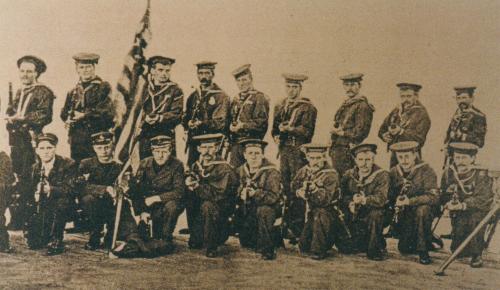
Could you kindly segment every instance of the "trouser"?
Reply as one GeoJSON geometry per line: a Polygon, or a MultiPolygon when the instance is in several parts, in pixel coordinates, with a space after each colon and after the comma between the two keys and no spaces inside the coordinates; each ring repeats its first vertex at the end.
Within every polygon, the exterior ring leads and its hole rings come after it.
{"type": "Polygon", "coordinates": [[[4,215],[6,207],[2,206],[1,203],[4,201],[0,200],[0,245],[0,249],[5,249],[9,248],[10,245],[9,240],[9,233],[8,235],[6,224],[5,226],[6,220],[4,215]]]}
{"type": "Polygon", "coordinates": [[[29,216],[29,209],[28,202],[31,197],[30,185],[28,181],[30,178],[32,166],[37,158],[31,143],[27,142],[18,146],[11,146],[11,156],[13,170],[18,178],[18,182],[16,188],[17,193],[19,194],[19,198],[17,201],[17,205],[16,209],[11,211],[11,224],[13,228],[21,228],[27,220],[29,216]]]}
{"type": "Polygon", "coordinates": [[[384,213],[383,209],[375,208],[361,208],[357,216],[353,219],[351,214],[349,225],[352,237],[352,248],[354,252],[364,252],[371,256],[380,254],[386,249],[386,243],[383,234],[383,225],[384,213]]]}
{"type": "MultiPolygon", "coordinates": [[[[86,195],[81,198],[81,205],[85,214],[88,218],[89,224],[90,237],[89,242],[97,246],[99,245],[104,225],[106,225],[107,231],[105,239],[105,246],[110,248],[112,240],[112,236],[114,229],[116,213],[116,208],[111,197],[107,196],[103,197],[98,197],[91,195],[86,195]]],[[[122,207],[118,235],[118,239],[128,240],[128,238],[137,234],[137,228],[136,223],[131,213],[130,204],[125,200],[122,207]]]]}
{"type": "Polygon", "coordinates": [[[64,230],[67,220],[68,212],[70,205],[70,200],[66,197],[62,197],[60,198],[49,198],[45,204],[40,206],[40,211],[36,212],[36,206],[33,206],[31,218],[29,219],[25,235],[29,247],[33,249],[46,246],[48,242],[62,243],[64,235],[64,230]]]}
{"type": "Polygon", "coordinates": [[[266,205],[258,206],[254,205],[246,209],[246,215],[243,211],[241,206],[236,214],[236,222],[238,230],[240,244],[242,247],[249,248],[264,252],[272,252],[276,246],[279,234],[280,234],[274,226],[275,221],[278,215],[276,209],[271,206],[266,205]]]}
{"type": "Polygon", "coordinates": [[[280,164],[281,180],[283,187],[283,191],[286,196],[286,204],[285,221],[292,233],[297,237],[299,237],[304,227],[305,215],[305,210],[306,208],[304,199],[297,198],[295,192],[291,191],[290,185],[298,170],[307,164],[307,161],[303,152],[299,148],[299,146],[285,145],[280,145],[280,164]]]}
{"type": "Polygon", "coordinates": [[[244,150],[244,147],[239,144],[240,143],[234,142],[230,147],[230,160],[229,162],[232,167],[236,169],[245,163],[245,159],[243,154],[244,150]]]}
{"type": "Polygon", "coordinates": [[[308,252],[319,255],[324,255],[334,245],[334,230],[338,227],[335,225],[333,213],[329,210],[324,208],[314,208],[308,214],[308,220],[303,229],[299,241],[299,247],[302,252],[308,252]]]}
{"type": "MultiPolygon", "coordinates": [[[[467,210],[463,212],[456,213],[456,216],[451,218],[452,232],[452,238],[451,249],[453,253],[460,245],[472,232],[486,215],[488,212],[479,211],[467,210]]],[[[461,255],[462,257],[471,256],[480,256],[484,248],[484,239],[486,226],[485,228],[484,226],[470,242],[464,250],[461,255]]]]}
{"type": "Polygon", "coordinates": [[[398,248],[401,253],[408,254],[419,252],[426,252],[432,248],[432,237],[431,228],[433,219],[431,206],[427,205],[421,205],[417,206],[406,206],[401,214],[400,223],[400,231],[398,248]]]}
{"type": "Polygon", "coordinates": [[[198,248],[205,247],[209,250],[216,250],[218,246],[224,244],[229,237],[228,228],[228,220],[230,213],[229,207],[223,206],[208,200],[204,200],[199,202],[200,205],[198,209],[195,209],[194,219],[190,229],[190,235],[189,244],[191,247],[198,248]]]}
{"type": "Polygon", "coordinates": [[[346,143],[346,145],[332,145],[329,152],[332,161],[332,165],[338,173],[340,177],[343,176],[346,171],[350,169],[354,166],[354,161],[349,147],[346,143]]]}
{"type": "Polygon", "coordinates": [[[179,201],[173,200],[165,202],[158,202],[148,207],[147,211],[150,212],[153,224],[152,233],[153,238],[155,239],[168,241],[169,242],[173,240],[173,233],[177,224],[178,218],[183,211],[184,207],[179,201]]]}

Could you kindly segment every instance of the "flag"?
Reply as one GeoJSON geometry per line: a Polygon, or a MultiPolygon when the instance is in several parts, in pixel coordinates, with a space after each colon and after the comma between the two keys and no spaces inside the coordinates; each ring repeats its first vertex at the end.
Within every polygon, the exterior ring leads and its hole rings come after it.
{"type": "Polygon", "coordinates": [[[144,55],[144,51],[151,39],[150,20],[150,0],[148,0],[146,10],[135,35],[133,46],[127,55],[121,76],[117,84],[113,100],[115,111],[115,132],[116,138],[115,159],[124,163],[131,159],[129,163],[135,171],[139,163],[139,156],[137,140],[136,140],[139,133],[141,116],[142,96],[145,80],[143,73],[146,60],[144,55]]]}

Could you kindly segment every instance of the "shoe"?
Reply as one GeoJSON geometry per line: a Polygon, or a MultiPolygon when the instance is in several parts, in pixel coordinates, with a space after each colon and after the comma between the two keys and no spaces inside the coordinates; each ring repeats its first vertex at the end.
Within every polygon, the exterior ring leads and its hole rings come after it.
{"type": "Polygon", "coordinates": [[[432,261],[428,253],[429,252],[422,252],[420,253],[419,254],[419,263],[424,265],[428,265],[432,263],[432,261]]]}
{"type": "Polygon", "coordinates": [[[13,250],[15,249],[9,246],[5,246],[7,247],[0,247],[0,253],[4,253],[8,254],[16,252],[13,250]]]}
{"type": "Polygon", "coordinates": [[[100,244],[99,244],[92,242],[91,243],[90,241],[85,244],[84,249],[90,251],[95,251],[99,249],[100,248],[100,244]]]}
{"type": "Polygon", "coordinates": [[[481,256],[473,256],[471,259],[470,266],[473,268],[481,268],[483,265],[483,261],[481,256]]]}
{"type": "Polygon", "coordinates": [[[376,261],[381,261],[385,260],[385,259],[384,255],[380,253],[381,254],[373,254],[367,255],[367,257],[369,260],[376,261]]]}
{"type": "Polygon", "coordinates": [[[49,243],[49,244],[47,248],[47,255],[50,256],[58,255],[63,253],[64,251],[64,244],[61,242],[63,241],[56,241],[49,243]]]}
{"type": "Polygon", "coordinates": [[[217,256],[217,251],[212,249],[213,250],[207,250],[206,255],[206,257],[211,258],[216,258],[217,256]]]}
{"type": "Polygon", "coordinates": [[[276,255],[275,251],[268,251],[270,252],[266,252],[262,253],[262,259],[265,260],[274,260],[276,259],[276,255]]]}
{"type": "Polygon", "coordinates": [[[327,255],[324,253],[320,254],[312,254],[311,257],[313,260],[321,260],[325,259],[327,255]]]}

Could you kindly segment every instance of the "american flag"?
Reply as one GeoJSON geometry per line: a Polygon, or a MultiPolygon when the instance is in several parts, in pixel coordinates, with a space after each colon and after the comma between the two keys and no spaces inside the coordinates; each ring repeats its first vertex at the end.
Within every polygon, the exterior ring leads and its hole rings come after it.
{"type": "Polygon", "coordinates": [[[150,0],[148,0],[146,10],[135,35],[133,46],[126,57],[122,73],[117,85],[114,97],[115,117],[116,128],[115,132],[117,140],[115,151],[115,159],[125,163],[130,164],[135,171],[139,163],[138,145],[136,139],[139,129],[142,111],[141,104],[142,91],[145,83],[144,72],[144,67],[146,60],[144,55],[144,51],[151,39],[150,20],[150,0]]]}

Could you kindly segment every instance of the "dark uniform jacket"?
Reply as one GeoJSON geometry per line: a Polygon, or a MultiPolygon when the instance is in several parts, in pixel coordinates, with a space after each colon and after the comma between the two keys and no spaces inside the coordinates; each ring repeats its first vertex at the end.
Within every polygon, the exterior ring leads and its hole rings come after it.
{"type": "Polygon", "coordinates": [[[311,209],[318,208],[328,208],[339,201],[339,178],[337,172],[329,164],[325,164],[324,168],[313,174],[308,164],[301,168],[297,173],[292,182],[292,191],[296,192],[301,188],[303,188],[304,182],[312,182],[316,185],[317,189],[315,192],[310,192],[306,193],[306,199],[311,209]]]}
{"type": "Polygon", "coordinates": [[[367,98],[363,96],[355,96],[344,101],[336,113],[334,120],[334,126],[342,128],[344,132],[343,136],[332,134],[332,141],[333,145],[343,145],[358,144],[362,142],[369,134],[373,117],[374,107],[370,104],[368,102],[367,98]]]}
{"type": "Polygon", "coordinates": [[[13,172],[12,165],[11,161],[8,155],[4,152],[0,150],[0,214],[3,215],[5,209],[8,205],[10,199],[9,192],[11,187],[15,181],[15,177],[13,172]]]}
{"type": "Polygon", "coordinates": [[[404,110],[404,112],[400,106],[394,109],[384,120],[377,135],[382,139],[384,134],[388,131],[390,126],[394,124],[399,125],[403,130],[397,135],[393,137],[392,142],[388,146],[394,143],[405,141],[415,141],[419,143],[421,148],[425,143],[427,134],[431,125],[431,121],[425,108],[418,100],[416,104],[404,110]]]}
{"type": "Polygon", "coordinates": [[[233,204],[235,200],[236,193],[239,183],[237,174],[227,162],[220,159],[217,159],[207,164],[201,166],[199,162],[195,162],[192,166],[192,171],[196,174],[201,177],[199,185],[193,192],[203,201],[209,201],[215,204],[224,204],[225,206],[233,204]]]}
{"type": "Polygon", "coordinates": [[[463,111],[459,108],[454,114],[447,131],[445,140],[445,144],[456,142],[467,142],[472,143],[480,147],[480,148],[484,146],[485,137],[487,129],[486,117],[483,113],[473,106],[471,108],[463,111]]]}
{"type": "Polygon", "coordinates": [[[197,120],[201,121],[201,125],[196,129],[189,131],[189,136],[195,136],[205,134],[221,133],[227,135],[229,131],[230,115],[230,99],[215,82],[208,90],[197,89],[188,97],[185,111],[182,122],[185,130],[190,130],[187,123],[191,120],[197,120]]]}
{"type": "MultiPolygon", "coordinates": [[[[44,174],[48,174],[47,179],[46,179],[50,186],[50,199],[57,199],[59,198],[70,199],[74,198],[73,194],[74,180],[77,170],[75,162],[71,159],[56,155],[53,167],[50,172],[44,174]]],[[[37,186],[40,181],[42,164],[39,160],[32,166],[31,182],[33,194],[36,190],[37,186]]]]}
{"type": "Polygon", "coordinates": [[[355,194],[363,192],[366,198],[366,206],[370,208],[382,208],[386,205],[389,189],[389,172],[380,168],[378,165],[374,165],[371,174],[361,180],[359,176],[357,167],[348,170],[341,179],[341,190],[344,206],[347,207],[352,200],[355,194]]]}
{"type": "Polygon", "coordinates": [[[84,113],[84,117],[71,125],[69,132],[70,143],[75,142],[88,142],[88,139],[91,134],[107,130],[113,127],[113,120],[114,114],[110,98],[111,88],[110,84],[98,77],[92,80],[84,83],[80,81],[73,89],[68,92],[65,103],[60,115],[63,122],[74,117],[74,112],[84,113]]]}
{"type": "Polygon", "coordinates": [[[159,195],[163,203],[164,202],[175,201],[180,202],[184,195],[185,187],[184,168],[182,162],[172,156],[170,156],[166,163],[160,166],[155,162],[153,157],[148,157],[142,160],[139,167],[136,175],[130,185],[130,190],[135,212],[139,214],[146,211],[145,198],[150,196],[159,195]]]}
{"type": "Polygon", "coordinates": [[[317,114],[317,110],[308,98],[300,98],[293,100],[286,98],[276,105],[274,111],[274,118],[272,132],[273,137],[279,136],[282,145],[291,145],[296,146],[311,142],[315,129],[317,114]],[[282,123],[288,123],[292,130],[284,134],[280,133],[279,126],[282,123]]]}
{"type": "Polygon", "coordinates": [[[8,104],[7,115],[9,116],[13,116],[17,114],[22,114],[26,118],[22,121],[17,121],[12,124],[7,124],[7,128],[9,132],[9,140],[11,146],[16,146],[23,145],[30,142],[29,130],[33,130],[34,134],[40,134],[44,126],[45,126],[52,122],[53,104],[55,97],[51,89],[40,83],[33,84],[34,85],[18,90],[12,102],[8,104]],[[24,106],[25,110],[21,110],[24,106]]]}
{"type": "Polygon", "coordinates": [[[155,86],[151,80],[145,84],[143,95],[141,136],[148,139],[160,135],[165,135],[173,137],[175,128],[181,122],[183,107],[183,92],[176,83],[170,81],[166,84],[162,86],[155,86]],[[144,121],[146,115],[151,115],[155,114],[160,116],[160,120],[157,122],[151,125],[144,121]]]}
{"type": "Polygon", "coordinates": [[[489,210],[493,201],[493,193],[492,186],[493,182],[492,178],[488,176],[487,170],[481,169],[475,169],[463,174],[458,174],[454,168],[450,167],[447,172],[444,172],[441,181],[441,188],[443,196],[443,203],[450,201],[455,190],[458,196],[458,201],[466,203],[466,211],[481,211],[485,212],[489,210]]]}
{"type": "Polygon", "coordinates": [[[261,206],[265,205],[270,206],[276,205],[281,199],[281,182],[280,184],[281,175],[276,166],[268,161],[267,159],[264,159],[262,165],[257,172],[251,175],[247,163],[238,168],[238,172],[240,183],[238,190],[239,194],[250,181],[256,189],[255,195],[253,196],[253,200],[255,200],[257,206],[261,206]]]}
{"type": "Polygon", "coordinates": [[[109,163],[100,163],[97,157],[83,159],[79,165],[78,174],[78,178],[84,177],[85,181],[81,185],[80,192],[81,196],[91,195],[95,197],[102,197],[106,195],[108,186],[113,186],[121,171],[122,166],[118,163],[113,161],[109,163]]]}
{"type": "Polygon", "coordinates": [[[426,162],[418,162],[409,173],[404,173],[400,165],[391,168],[390,173],[390,178],[389,199],[391,204],[393,204],[400,193],[405,180],[412,183],[406,194],[410,201],[410,206],[429,205],[433,205],[438,202],[439,198],[436,173],[434,171],[426,162]]]}
{"type": "Polygon", "coordinates": [[[248,92],[241,93],[232,100],[231,105],[231,123],[235,125],[238,124],[242,124],[242,128],[237,132],[231,132],[231,139],[237,141],[242,138],[250,137],[253,138],[263,139],[268,129],[269,111],[269,98],[261,92],[256,90],[252,90],[248,92]]]}

